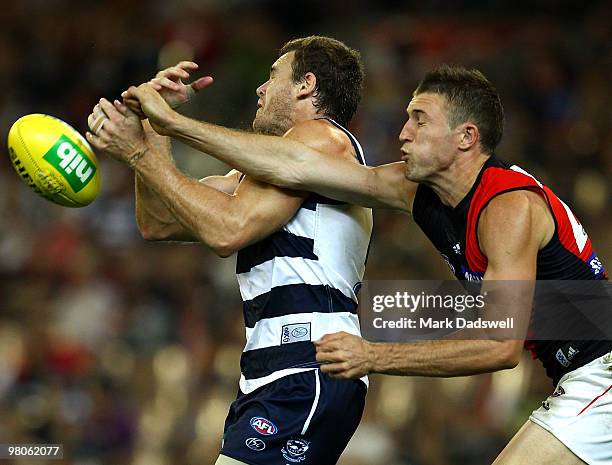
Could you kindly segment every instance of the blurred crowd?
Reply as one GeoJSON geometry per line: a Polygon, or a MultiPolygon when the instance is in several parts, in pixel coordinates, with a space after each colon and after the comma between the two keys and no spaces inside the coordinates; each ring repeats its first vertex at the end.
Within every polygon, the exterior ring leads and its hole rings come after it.
{"type": "MultiPolygon", "coordinates": [[[[398,135],[412,90],[426,71],[442,61],[479,68],[497,85],[506,111],[505,134],[497,155],[521,165],[557,192],[583,221],[604,265],[612,266],[612,218],[609,207],[612,166],[612,44],[609,3],[583,2],[565,15],[564,2],[540,2],[528,12],[509,1],[418,2],[418,8],[394,1],[311,1],[298,5],[281,1],[218,0],[173,2],[134,0],[110,1],[25,0],[3,4],[0,16],[0,135],[3,148],[10,125],[25,113],[49,113],[85,132],[87,116],[100,97],[117,98],[123,89],[150,79],[159,70],[186,58],[199,62],[201,73],[215,76],[215,82],[183,110],[192,117],[248,130],[256,107],[255,88],[267,79],[268,70],[285,40],[314,33],[335,37],[362,51],[367,73],[365,97],[351,128],[364,146],[368,163],[375,165],[399,159],[398,135]]],[[[4,147],[0,169],[0,443],[64,444],[64,465],[207,465],[217,456],[226,409],[236,395],[244,331],[233,258],[221,260],[201,245],[145,243],[135,226],[132,173],[123,165],[101,158],[102,193],[93,204],[78,211],[59,207],[38,198],[14,173],[4,147]]],[[[538,362],[526,357],[515,370],[468,378],[436,379],[373,376],[364,419],[342,459],[342,465],[482,465],[490,463],[509,438],[552,389],[538,362]]],[[[378,211],[366,279],[450,279],[447,267],[408,216],[378,211]]],[[[223,172],[227,167],[178,143],[173,147],[178,165],[195,178],[223,172]]]]}

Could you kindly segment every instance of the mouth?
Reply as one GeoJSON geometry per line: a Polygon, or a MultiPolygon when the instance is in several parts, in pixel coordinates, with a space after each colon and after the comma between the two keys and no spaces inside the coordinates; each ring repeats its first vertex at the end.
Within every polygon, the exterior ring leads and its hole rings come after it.
{"type": "Polygon", "coordinates": [[[263,107],[263,103],[260,101],[258,101],[257,104],[257,108],[259,109],[263,107]]]}
{"type": "Polygon", "coordinates": [[[402,156],[399,158],[404,162],[408,160],[409,156],[408,152],[403,149],[401,149],[402,156]]]}

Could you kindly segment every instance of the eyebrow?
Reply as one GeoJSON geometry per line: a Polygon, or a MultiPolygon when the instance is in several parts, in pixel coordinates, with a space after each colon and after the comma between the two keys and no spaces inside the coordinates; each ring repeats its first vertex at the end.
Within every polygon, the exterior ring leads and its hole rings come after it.
{"type": "Polygon", "coordinates": [[[426,115],[428,114],[424,111],[420,109],[414,109],[410,110],[406,109],[409,117],[411,113],[414,114],[419,117],[422,115],[428,116],[426,115]]]}

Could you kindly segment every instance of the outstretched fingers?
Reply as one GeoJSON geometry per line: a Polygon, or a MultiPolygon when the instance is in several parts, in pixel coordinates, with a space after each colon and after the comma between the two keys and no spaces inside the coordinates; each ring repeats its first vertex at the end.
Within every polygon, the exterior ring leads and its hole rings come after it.
{"type": "Polygon", "coordinates": [[[175,80],[184,79],[189,79],[190,73],[184,69],[175,66],[175,67],[168,68],[158,72],[154,78],[165,78],[163,77],[170,78],[175,80]]]}
{"type": "Polygon", "coordinates": [[[199,68],[198,64],[192,61],[181,61],[175,66],[182,69],[184,69],[195,70],[199,68]]]}
{"type": "Polygon", "coordinates": [[[200,78],[195,81],[190,85],[192,89],[196,92],[197,92],[211,85],[214,81],[212,77],[210,76],[205,76],[201,78],[200,78]]]}
{"type": "Polygon", "coordinates": [[[162,88],[166,88],[175,91],[180,91],[183,85],[179,83],[174,81],[167,77],[157,77],[148,82],[158,91],[162,88]]]}

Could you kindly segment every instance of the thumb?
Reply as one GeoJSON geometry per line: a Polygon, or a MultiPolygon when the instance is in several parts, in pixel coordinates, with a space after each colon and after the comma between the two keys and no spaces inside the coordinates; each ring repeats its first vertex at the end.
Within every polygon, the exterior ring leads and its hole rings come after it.
{"type": "Polygon", "coordinates": [[[206,76],[201,78],[200,78],[195,81],[190,85],[193,90],[193,91],[197,92],[201,90],[206,87],[210,86],[213,82],[213,78],[210,76],[206,76]]]}

